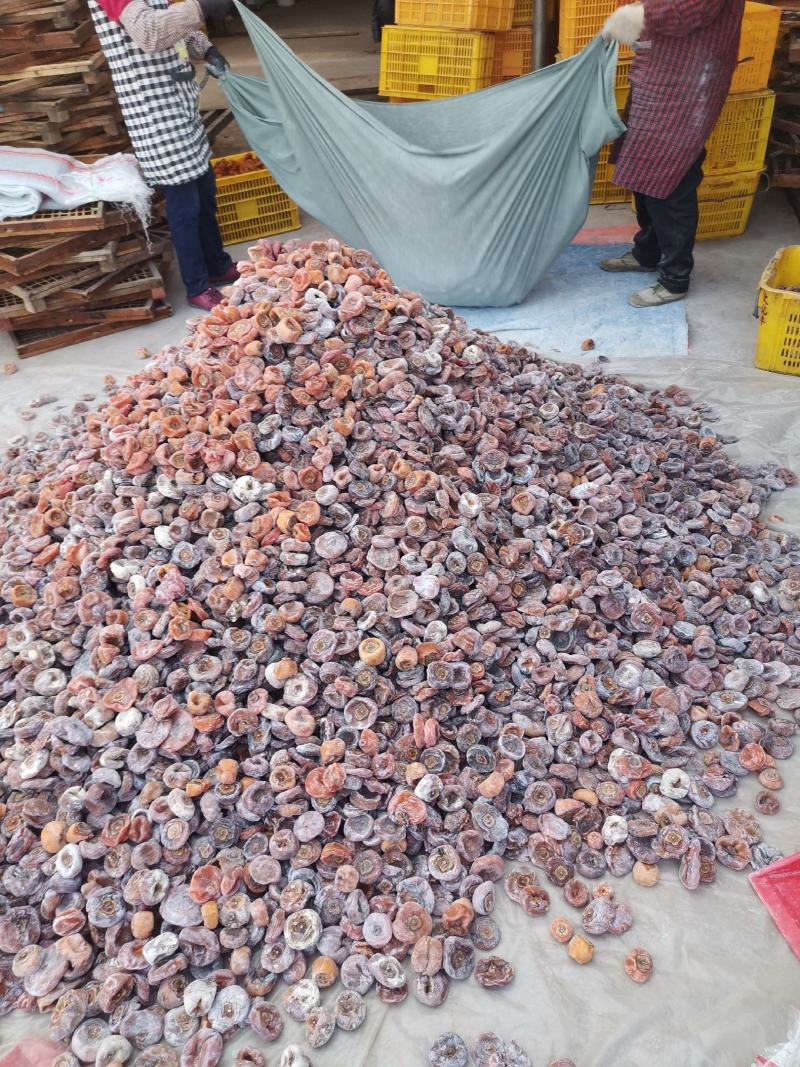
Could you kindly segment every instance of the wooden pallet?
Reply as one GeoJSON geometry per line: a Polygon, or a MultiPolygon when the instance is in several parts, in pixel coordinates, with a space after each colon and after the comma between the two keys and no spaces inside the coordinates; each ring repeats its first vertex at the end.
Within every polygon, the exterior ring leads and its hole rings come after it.
{"type": "Polygon", "coordinates": [[[43,277],[30,281],[15,280],[0,287],[0,328],[8,328],[7,322],[28,315],[40,314],[46,311],[50,297],[97,276],[97,269],[90,266],[82,268],[69,267],[50,271],[43,277]]]}
{"type": "Polygon", "coordinates": [[[36,26],[29,21],[6,25],[0,20],[0,55],[12,54],[18,47],[20,42],[29,43],[31,39],[35,39],[37,53],[52,51],[66,51],[79,48],[94,38],[94,30],[91,18],[88,18],[71,28],[63,29],[47,29],[37,32],[36,26]]]}
{"type": "Polygon", "coordinates": [[[0,289],[0,329],[12,329],[25,322],[29,325],[43,325],[52,312],[77,307],[99,307],[131,297],[149,296],[154,299],[164,299],[166,294],[162,273],[153,252],[146,247],[136,249],[120,260],[117,267],[105,273],[94,264],[81,268],[68,268],[51,272],[34,281],[15,282],[0,289]]]}
{"type": "Polygon", "coordinates": [[[124,220],[122,212],[118,208],[103,202],[97,202],[67,211],[43,211],[31,216],[15,219],[6,219],[0,223],[0,242],[20,236],[51,234],[104,229],[119,225],[124,220]]]}
{"type": "MultiPolygon", "coordinates": [[[[111,204],[97,203],[69,211],[44,211],[28,218],[0,221],[0,329],[8,330],[24,358],[113,333],[169,315],[162,272],[171,248],[163,222],[163,201],[154,202],[149,234],[130,213],[111,204]]],[[[0,143],[64,152],[88,162],[130,148],[111,79],[83,0],[34,0],[28,5],[15,0],[0,0],[0,143]]],[[[212,112],[211,134],[231,121],[228,111],[212,112]]]]}
{"type": "Polygon", "coordinates": [[[21,24],[31,26],[38,23],[47,24],[55,30],[74,29],[85,17],[86,9],[81,0],[44,0],[29,6],[17,0],[0,0],[0,27],[13,26],[21,24]]]}
{"type": "Polygon", "coordinates": [[[106,70],[103,54],[92,49],[89,54],[73,59],[69,59],[57,62],[30,62],[30,54],[14,57],[13,70],[7,69],[9,65],[7,60],[0,61],[0,82],[22,82],[41,78],[45,79],[78,76],[88,84],[92,84],[106,70]]]}
{"type": "Polygon", "coordinates": [[[0,288],[16,283],[38,280],[57,266],[78,267],[93,265],[107,274],[123,265],[126,257],[139,250],[148,252],[151,257],[163,256],[170,248],[168,234],[159,226],[152,229],[148,236],[139,230],[132,232],[130,226],[122,225],[109,231],[95,231],[57,242],[30,244],[36,239],[30,239],[18,248],[8,248],[0,252],[0,288]]]}
{"type": "Polygon", "coordinates": [[[123,319],[118,317],[124,309],[116,309],[117,317],[113,316],[99,322],[16,331],[11,335],[16,345],[19,358],[26,358],[117,333],[151,321],[159,321],[172,315],[174,309],[168,304],[147,298],[140,303],[130,306],[128,313],[123,319]]]}

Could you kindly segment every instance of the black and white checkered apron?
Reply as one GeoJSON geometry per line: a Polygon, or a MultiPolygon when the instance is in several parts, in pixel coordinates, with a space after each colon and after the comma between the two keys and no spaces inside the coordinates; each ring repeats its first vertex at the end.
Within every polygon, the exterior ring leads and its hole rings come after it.
{"type": "MultiPolygon", "coordinates": [[[[144,178],[151,185],[179,185],[197,178],[207,171],[211,156],[210,146],[202,124],[198,105],[199,89],[195,78],[175,81],[174,74],[184,77],[195,70],[187,60],[182,59],[174,47],[148,55],[136,46],[121,25],[111,21],[95,0],[87,0],[102,50],[107,60],[127,130],[144,178]]],[[[170,0],[146,0],[153,9],[168,9],[170,0]]]]}

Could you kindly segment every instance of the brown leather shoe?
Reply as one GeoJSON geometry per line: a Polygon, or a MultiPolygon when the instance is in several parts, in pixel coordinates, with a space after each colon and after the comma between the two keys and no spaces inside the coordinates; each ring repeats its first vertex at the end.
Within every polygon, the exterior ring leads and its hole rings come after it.
{"type": "Polygon", "coordinates": [[[641,265],[635,258],[632,252],[627,252],[620,256],[609,258],[600,262],[600,269],[605,271],[614,273],[631,272],[655,273],[656,268],[651,268],[641,265]]]}

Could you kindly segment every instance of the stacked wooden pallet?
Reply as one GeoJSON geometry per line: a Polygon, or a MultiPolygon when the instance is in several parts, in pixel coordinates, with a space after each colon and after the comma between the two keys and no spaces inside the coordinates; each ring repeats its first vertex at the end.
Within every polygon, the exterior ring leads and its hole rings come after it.
{"type": "Polygon", "coordinates": [[[170,248],[166,231],[156,223],[146,235],[139,227],[130,225],[119,210],[100,203],[66,212],[41,212],[34,216],[0,222],[0,329],[11,331],[20,357],[27,357],[85,341],[168,316],[172,309],[166,302],[162,273],[170,248]]]}
{"type": "MultiPolygon", "coordinates": [[[[73,211],[51,212],[0,222],[0,328],[10,332],[22,358],[123,330],[172,313],[165,297],[163,273],[170,247],[158,210],[148,233],[130,212],[125,216],[112,205],[97,203],[73,211]]],[[[130,148],[109,74],[85,0],[33,0],[33,7],[14,0],[0,1],[0,143],[25,148],[41,148],[88,161],[130,148]]]]}
{"type": "Polygon", "coordinates": [[[0,143],[24,147],[41,147],[68,154],[107,154],[125,149],[127,140],[106,64],[100,51],[85,0],[35,0],[32,8],[15,0],[0,0],[0,128],[0,143]]]}
{"type": "Polygon", "coordinates": [[[772,73],[771,86],[776,92],[776,110],[771,133],[769,149],[770,176],[771,184],[789,190],[796,207],[800,207],[800,3],[787,0],[781,6],[781,17],[779,41],[772,73]]]}

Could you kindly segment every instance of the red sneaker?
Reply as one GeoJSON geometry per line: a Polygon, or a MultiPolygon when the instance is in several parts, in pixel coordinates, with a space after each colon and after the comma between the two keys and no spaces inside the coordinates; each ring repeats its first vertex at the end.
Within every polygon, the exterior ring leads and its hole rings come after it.
{"type": "Polygon", "coordinates": [[[188,303],[192,306],[210,312],[215,307],[221,303],[224,298],[217,288],[211,287],[197,296],[188,298],[188,303]]]}
{"type": "Polygon", "coordinates": [[[233,263],[223,275],[211,277],[210,278],[211,283],[215,285],[225,284],[229,284],[233,283],[239,279],[240,274],[235,263],[233,263]]]}

